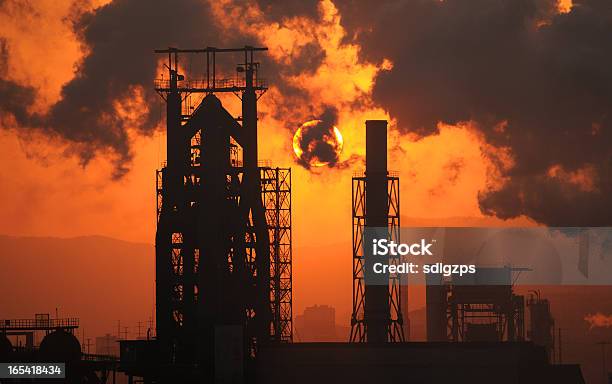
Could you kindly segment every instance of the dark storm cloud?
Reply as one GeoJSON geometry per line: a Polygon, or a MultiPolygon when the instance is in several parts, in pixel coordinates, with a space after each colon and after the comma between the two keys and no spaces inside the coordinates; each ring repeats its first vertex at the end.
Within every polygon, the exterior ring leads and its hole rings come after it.
{"type": "Polygon", "coordinates": [[[17,124],[22,125],[29,124],[33,118],[26,108],[34,103],[36,93],[34,89],[29,87],[24,87],[12,81],[0,78],[0,100],[3,100],[0,104],[0,120],[8,115],[13,116],[17,124]]]}
{"type": "Polygon", "coordinates": [[[206,21],[211,19],[208,7],[203,2],[195,0],[168,1],[117,0],[91,13],[86,13],[74,21],[74,28],[90,52],[79,67],[75,78],[62,88],[61,100],[49,111],[48,124],[70,141],[89,144],[81,154],[83,160],[88,162],[88,156],[100,150],[110,149],[118,155],[117,170],[120,174],[126,171],[125,164],[131,159],[132,151],[128,143],[127,128],[134,128],[145,134],[151,133],[161,113],[156,108],[158,97],[152,89],[152,82],[156,74],[156,64],[153,49],[174,45],[201,45],[203,41],[215,41],[217,33],[214,27],[206,21]],[[150,110],[134,125],[128,126],[126,121],[115,114],[115,103],[131,96],[131,90],[136,86],[142,86],[145,100],[150,110]]]}
{"type": "Polygon", "coordinates": [[[0,121],[8,116],[12,116],[17,124],[22,125],[26,125],[32,123],[32,117],[27,108],[33,104],[35,100],[36,90],[27,86],[23,86],[11,80],[7,80],[9,47],[5,39],[0,38],[0,121]]]}
{"type": "Polygon", "coordinates": [[[261,58],[264,75],[270,84],[274,85],[282,95],[282,99],[274,103],[274,107],[271,111],[272,116],[277,120],[285,122],[287,127],[293,127],[301,125],[305,120],[304,112],[302,107],[307,106],[311,115],[325,108],[313,99],[307,90],[291,82],[286,81],[286,79],[303,74],[311,74],[317,71],[325,57],[325,52],[318,42],[311,42],[306,44],[292,54],[288,64],[283,64],[276,62],[269,57],[265,56],[261,58]]]}
{"type": "MultiPolygon", "coordinates": [[[[115,176],[120,177],[128,170],[133,153],[128,140],[128,129],[134,129],[142,134],[150,134],[156,127],[161,114],[159,110],[159,97],[152,88],[156,72],[156,61],[152,50],[169,46],[185,47],[258,45],[257,38],[239,33],[237,26],[230,31],[222,30],[214,20],[207,2],[200,0],[167,1],[163,0],[116,0],[92,12],[84,12],[75,1],[68,19],[88,53],[78,66],[75,77],[62,88],[60,100],[44,115],[27,113],[26,107],[36,96],[35,90],[4,79],[0,84],[2,102],[0,112],[13,115],[21,130],[37,123],[35,128],[54,133],[73,144],[70,153],[76,153],[84,165],[100,153],[112,155],[115,161],[115,176]],[[117,115],[116,104],[129,99],[137,87],[142,87],[143,97],[149,108],[138,121],[117,115]]],[[[324,54],[319,45],[313,42],[305,46],[292,58],[290,65],[277,64],[268,58],[262,57],[266,78],[279,88],[286,101],[275,110],[278,116],[291,117],[292,105],[307,102],[305,93],[283,81],[283,75],[294,75],[306,71],[314,71],[320,64],[324,54]]],[[[268,22],[279,21],[292,16],[318,17],[317,2],[292,1],[280,3],[258,0],[268,22]]],[[[2,10],[17,16],[38,17],[35,12],[25,12],[36,5],[23,0],[15,0],[6,2],[2,10]]],[[[196,62],[184,57],[182,62],[187,72],[195,72],[198,63],[203,65],[202,58],[195,58],[196,62]]],[[[235,57],[231,62],[221,58],[217,65],[230,64],[229,69],[235,66],[235,57]]]]}
{"type": "Polygon", "coordinates": [[[285,67],[282,74],[290,76],[304,73],[311,74],[315,72],[322,63],[325,57],[325,52],[317,42],[310,42],[301,47],[298,53],[292,57],[291,64],[285,67]]]}
{"type": "Polygon", "coordinates": [[[360,8],[350,0],[338,0],[344,24],[362,46],[364,59],[380,62],[384,56],[394,61],[393,70],[380,73],[373,91],[374,100],[385,108],[396,118],[400,129],[423,135],[437,134],[437,122],[455,123],[470,120],[475,121],[491,145],[511,148],[516,166],[502,172],[508,181],[502,188],[483,191],[479,197],[482,212],[505,218],[526,215],[548,225],[612,225],[612,115],[612,9],[608,1],[594,0],[574,1],[575,6],[569,14],[554,13],[556,1],[532,0],[412,0],[377,2],[378,6],[367,6],[367,2],[360,8]],[[561,178],[552,178],[547,175],[548,169],[558,165],[569,174],[591,166],[593,171],[595,189],[589,190],[561,178]],[[499,129],[501,121],[508,121],[504,129],[499,129]]]}
{"type": "Polygon", "coordinates": [[[92,12],[79,12],[77,2],[71,13],[78,16],[72,22],[75,31],[89,53],[78,66],[75,77],[62,88],[60,100],[44,115],[27,115],[18,107],[17,100],[33,97],[34,90],[27,88],[15,89],[10,82],[3,80],[2,89],[3,111],[12,113],[21,127],[37,122],[37,128],[55,133],[74,145],[70,152],[77,153],[84,164],[99,153],[111,153],[115,158],[115,177],[119,177],[125,173],[132,157],[132,150],[129,145],[127,130],[133,128],[144,134],[150,134],[158,122],[160,112],[156,106],[158,97],[151,88],[156,74],[156,62],[153,49],[173,45],[201,46],[204,41],[213,43],[217,41],[218,34],[212,23],[208,7],[204,2],[197,0],[166,1],[116,0],[92,12]],[[115,104],[133,96],[133,89],[142,86],[144,100],[150,107],[137,122],[128,122],[116,114],[115,104]],[[16,100],[12,104],[6,105],[6,100],[16,100]]]}

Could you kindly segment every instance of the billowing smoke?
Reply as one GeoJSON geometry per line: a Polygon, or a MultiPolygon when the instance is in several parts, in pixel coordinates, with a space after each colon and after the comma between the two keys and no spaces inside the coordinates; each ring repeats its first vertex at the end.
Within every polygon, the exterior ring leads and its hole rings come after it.
{"type": "Polygon", "coordinates": [[[329,107],[324,111],[322,115],[303,124],[296,133],[294,137],[294,149],[298,157],[298,163],[308,169],[313,167],[326,165],[332,167],[338,166],[340,154],[342,150],[342,139],[338,137],[338,131],[335,125],[337,122],[337,111],[333,108],[329,107]]]}
{"type": "Polygon", "coordinates": [[[12,81],[0,78],[0,99],[2,102],[0,105],[0,118],[10,115],[15,119],[16,123],[21,125],[28,124],[32,121],[32,117],[28,111],[27,106],[31,105],[34,101],[36,93],[34,89],[30,87],[20,85],[12,81]]]}
{"type": "MultiPolygon", "coordinates": [[[[344,40],[359,43],[363,59],[376,64],[387,58],[394,64],[392,70],[379,72],[373,91],[374,102],[388,111],[402,131],[425,136],[437,133],[437,122],[454,123],[470,121],[488,143],[486,154],[495,163],[500,152],[511,154],[512,165],[498,168],[491,186],[478,196],[482,212],[504,218],[526,215],[544,224],[564,226],[612,225],[612,84],[612,8],[606,0],[576,0],[570,13],[558,13],[556,0],[336,0],[347,35],[344,40]]],[[[100,152],[116,157],[116,177],[126,173],[133,151],[129,144],[128,129],[149,135],[159,123],[158,99],[151,87],[157,69],[152,49],[168,46],[237,45],[258,44],[258,38],[241,32],[239,15],[231,14],[232,27],[212,18],[210,3],[200,0],[117,0],[92,12],[75,10],[71,21],[87,53],[77,69],[75,77],[63,87],[60,101],[43,114],[26,109],[36,97],[36,90],[10,81],[0,72],[0,118],[10,115],[21,129],[38,128],[68,140],[84,164],[100,152]],[[143,99],[137,120],[117,112],[117,107],[135,97],[143,99]]],[[[303,109],[294,106],[317,103],[292,82],[283,82],[284,76],[302,72],[315,72],[327,54],[314,40],[283,62],[263,58],[266,74],[283,95],[271,113],[289,123],[303,121],[303,109]]],[[[269,24],[297,15],[317,21],[317,3],[294,0],[285,2],[236,0],[234,5],[246,12],[256,2],[269,24]]],[[[315,145],[313,155],[339,167],[336,151],[328,145],[315,145]]],[[[316,143],[332,122],[325,128],[315,129],[307,141],[316,143]]],[[[2,43],[2,61],[10,48],[2,43]]]]}
{"type": "Polygon", "coordinates": [[[607,328],[612,327],[612,315],[605,315],[599,312],[594,314],[589,314],[585,316],[584,320],[589,323],[591,329],[598,327],[603,327],[607,328]]]}
{"type": "MultiPolygon", "coordinates": [[[[171,2],[160,0],[116,0],[93,11],[81,10],[75,2],[74,10],[68,19],[87,53],[78,66],[75,77],[62,87],[60,100],[45,113],[26,110],[36,97],[36,89],[7,80],[5,74],[0,74],[0,113],[3,118],[12,116],[19,130],[37,129],[65,140],[70,144],[69,152],[78,155],[84,166],[99,153],[115,159],[115,177],[120,177],[128,171],[133,152],[129,142],[128,131],[132,130],[145,135],[151,134],[158,125],[160,117],[159,97],[152,88],[158,69],[154,49],[170,46],[185,47],[258,45],[258,38],[240,30],[237,25],[229,27],[226,20],[216,20],[209,2],[198,0],[180,0],[171,2]],[[139,99],[138,105],[141,110],[130,110],[128,114],[117,112],[124,104],[128,104],[135,99],[139,99]]],[[[284,102],[278,104],[273,113],[291,121],[300,121],[304,117],[296,115],[291,105],[307,105],[306,93],[283,80],[283,76],[313,71],[319,66],[323,53],[317,43],[306,44],[286,62],[281,63],[262,57],[267,79],[281,91],[284,102]]],[[[261,7],[270,23],[291,16],[317,17],[317,2],[308,5],[299,1],[284,2],[282,6],[274,6],[270,1],[260,0],[256,4],[261,7]]],[[[36,3],[23,7],[23,0],[7,0],[6,3],[14,2],[10,12],[26,12],[36,19],[36,3]]],[[[4,41],[1,46],[2,60],[6,60],[9,47],[4,41]]],[[[183,57],[183,69],[188,71],[190,66],[183,57]]],[[[236,4],[248,9],[245,2],[237,0],[236,4]]],[[[241,23],[237,15],[230,23],[241,23]]]]}
{"type": "Polygon", "coordinates": [[[217,41],[218,33],[212,23],[206,3],[196,0],[167,1],[117,0],[92,12],[74,10],[73,27],[88,53],[78,67],[74,78],[63,86],[60,100],[45,113],[28,113],[23,110],[24,100],[34,97],[34,90],[30,88],[20,88],[4,80],[1,86],[3,104],[2,112],[10,112],[15,118],[20,130],[30,127],[44,130],[57,135],[72,144],[72,151],[86,164],[99,153],[107,153],[115,157],[115,176],[119,177],[125,173],[132,157],[132,149],[129,144],[128,129],[133,129],[142,134],[150,134],[157,125],[160,114],[156,106],[158,97],[152,89],[152,82],[156,74],[157,67],[153,49],[175,44],[190,45],[201,45],[203,41],[217,41]],[[143,110],[135,111],[137,119],[119,114],[117,110],[118,106],[140,96],[144,102],[139,104],[143,110]],[[7,106],[4,100],[12,100],[7,106]]]}
{"type": "MultiPolygon", "coordinates": [[[[153,80],[156,76],[157,66],[153,50],[169,46],[184,46],[223,45],[221,31],[212,18],[208,4],[198,0],[163,1],[125,0],[116,0],[92,12],[75,10],[72,22],[75,31],[89,53],[79,65],[74,78],[63,87],[60,100],[43,114],[26,110],[36,96],[36,90],[6,79],[5,73],[0,78],[0,96],[2,100],[0,112],[4,117],[12,115],[19,129],[35,128],[57,135],[72,145],[71,150],[86,164],[99,153],[109,154],[115,158],[115,176],[120,177],[127,171],[133,154],[129,143],[128,130],[133,129],[142,134],[151,134],[158,124],[160,116],[158,97],[152,89],[153,80]],[[137,97],[141,97],[143,102],[138,104],[143,110],[133,111],[137,117],[118,114],[117,107],[137,97]]],[[[251,37],[232,35],[232,40],[239,41],[239,45],[255,43],[251,37]]],[[[2,41],[1,50],[4,69],[9,47],[2,41]]]]}
{"type": "Polygon", "coordinates": [[[27,86],[23,86],[5,78],[7,74],[9,49],[6,39],[0,38],[0,119],[4,119],[8,116],[12,116],[19,125],[29,124],[31,119],[30,114],[26,108],[34,102],[36,93],[35,89],[27,86]]]}
{"type": "Polygon", "coordinates": [[[425,136],[436,134],[438,122],[455,123],[471,120],[491,146],[511,153],[513,165],[502,169],[497,182],[478,196],[483,213],[509,218],[525,215],[548,225],[612,225],[612,57],[612,8],[606,0],[576,0],[570,13],[558,13],[556,0],[444,0],[418,0],[360,1],[338,0],[344,24],[361,47],[364,58],[376,62],[387,56],[394,64],[392,70],[379,73],[372,97],[396,119],[401,130],[425,136]]]}

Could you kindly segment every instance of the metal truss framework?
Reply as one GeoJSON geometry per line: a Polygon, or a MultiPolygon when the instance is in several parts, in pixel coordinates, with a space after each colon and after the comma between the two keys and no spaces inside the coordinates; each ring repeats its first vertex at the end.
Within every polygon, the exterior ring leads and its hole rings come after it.
{"type": "Polygon", "coordinates": [[[291,168],[278,168],[260,167],[262,196],[263,200],[270,241],[270,290],[273,325],[271,340],[286,342],[292,342],[292,267],[291,204],[291,168]]]}
{"type": "MultiPolygon", "coordinates": [[[[470,341],[469,330],[470,325],[489,325],[495,328],[497,341],[520,341],[525,339],[524,314],[524,297],[512,294],[509,287],[509,294],[506,300],[493,301],[489,302],[464,302],[460,299],[454,299],[452,294],[453,288],[450,289],[451,295],[449,298],[447,309],[447,330],[448,340],[453,341],[470,341]]],[[[483,290],[491,287],[476,287],[483,290]]]]}
{"type": "MultiPolygon", "coordinates": [[[[364,318],[365,310],[364,252],[363,241],[366,216],[366,200],[367,180],[366,176],[353,176],[352,181],[352,222],[353,278],[353,294],[350,342],[367,342],[367,326],[364,318]]],[[[399,274],[389,274],[388,296],[390,313],[387,329],[387,342],[404,342],[403,321],[400,304],[401,303],[400,278],[399,274]]],[[[400,234],[399,176],[387,176],[388,218],[388,239],[399,242],[400,234]]],[[[390,256],[389,264],[399,264],[400,256],[390,256]]]]}
{"type": "MultiPolygon", "coordinates": [[[[259,167],[261,178],[261,190],[270,242],[270,303],[272,315],[272,323],[270,329],[270,341],[292,342],[293,338],[292,315],[292,246],[291,223],[291,168],[273,168],[266,166],[259,167]]],[[[176,328],[183,328],[184,310],[186,306],[184,293],[185,287],[185,253],[194,256],[188,263],[193,266],[193,273],[197,275],[199,263],[199,248],[187,250],[184,245],[183,232],[173,232],[170,259],[171,269],[174,275],[173,300],[175,307],[172,311],[176,328]]],[[[157,214],[158,222],[160,217],[163,204],[163,178],[164,168],[156,172],[157,214]]],[[[255,249],[247,243],[247,253],[250,266],[254,269],[255,249]]],[[[193,278],[193,300],[195,305],[198,298],[198,290],[197,278],[193,278]]],[[[227,179],[236,181],[242,178],[242,170],[236,166],[234,178],[227,179]]],[[[234,192],[227,197],[232,200],[237,200],[239,195],[234,192]]],[[[233,182],[228,182],[228,191],[237,190],[232,187],[233,182]]],[[[193,181],[199,184],[199,179],[193,174],[193,181]]],[[[228,258],[233,259],[233,252],[229,252],[228,258]]],[[[231,163],[241,164],[240,160],[231,163]]],[[[255,237],[251,235],[247,234],[247,237],[255,237]]],[[[194,143],[199,141],[194,139],[194,143]]]]}

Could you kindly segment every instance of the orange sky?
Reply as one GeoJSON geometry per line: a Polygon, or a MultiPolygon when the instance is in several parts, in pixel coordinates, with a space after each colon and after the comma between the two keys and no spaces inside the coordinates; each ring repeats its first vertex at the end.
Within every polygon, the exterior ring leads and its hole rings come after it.
{"type": "MultiPolygon", "coordinates": [[[[270,49],[269,54],[276,60],[286,60],[289,52],[316,39],[327,52],[327,57],[317,72],[286,79],[320,101],[338,106],[338,125],[344,137],[344,151],[340,160],[364,153],[365,119],[389,119],[391,130],[389,136],[389,168],[400,172],[402,216],[430,219],[440,218],[439,224],[444,224],[449,217],[481,217],[476,194],[490,183],[496,183],[495,170],[482,153],[488,146],[469,124],[440,127],[440,134],[422,139],[399,135],[392,117],[371,102],[370,93],[376,73],[393,66],[388,60],[376,64],[359,62],[359,46],[342,44],[344,34],[339,15],[332,2],[322,0],[320,8],[324,21],[315,25],[306,18],[289,19],[284,26],[263,24],[261,13],[256,8],[250,13],[251,21],[241,26],[261,33],[270,49]],[[359,100],[362,108],[349,107],[359,100]]],[[[151,137],[131,136],[135,155],[131,170],[121,181],[111,181],[111,163],[100,155],[83,169],[75,158],[62,155],[69,145],[57,139],[35,134],[27,138],[18,136],[10,130],[0,130],[0,204],[0,233],[14,235],[55,236],[66,237],[94,234],[147,243],[154,242],[155,215],[154,172],[164,158],[164,138],[161,131],[151,137]]],[[[284,101],[273,83],[269,92],[260,101],[260,159],[270,159],[275,165],[293,167],[293,224],[295,313],[314,303],[335,305],[338,318],[348,320],[351,290],[351,218],[350,206],[352,173],[362,166],[343,170],[320,168],[313,173],[296,165],[291,145],[292,134],[297,127],[289,127],[265,113],[284,101]],[[316,269],[326,264],[327,270],[316,269]]],[[[42,0],[35,3],[43,21],[32,28],[31,20],[0,16],[0,36],[6,38],[10,47],[8,78],[40,89],[40,97],[32,108],[43,110],[58,99],[62,85],[71,79],[86,47],[81,47],[63,18],[70,12],[69,2],[42,0]]],[[[236,101],[228,101],[226,106],[230,111],[238,111],[236,101]]],[[[229,12],[220,1],[216,13],[229,12]]]]}
{"type": "MultiPolygon", "coordinates": [[[[506,222],[482,215],[478,207],[478,193],[489,185],[501,182],[498,171],[484,154],[496,150],[508,167],[512,162],[512,154],[490,147],[469,121],[453,126],[441,125],[439,134],[422,138],[400,135],[393,116],[373,104],[370,93],[376,74],[392,68],[394,62],[365,63],[358,60],[360,46],[342,43],[344,33],[338,12],[330,0],[321,0],[322,22],[316,24],[304,17],[289,18],[282,24],[266,24],[260,10],[251,8],[248,21],[240,26],[246,32],[258,34],[270,49],[268,53],[274,60],[291,63],[292,54],[315,40],[327,53],[318,71],[284,79],[316,100],[338,108],[338,126],[344,138],[344,149],[340,161],[365,153],[365,119],[386,119],[390,121],[389,144],[389,168],[400,173],[402,222],[409,225],[535,225],[526,218],[506,222]]],[[[69,237],[85,235],[102,235],[130,241],[153,244],[155,229],[155,209],[154,174],[164,158],[165,138],[160,128],[151,138],[131,134],[131,143],[135,154],[130,172],[121,179],[113,182],[111,157],[101,153],[84,169],[77,158],[64,155],[71,145],[56,138],[39,134],[17,135],[10,121],[0,121],[0,234],[69,237]]],[[[312,172],[297,165],[292,150],[292,136],[297,127],[271,117],[270,112],[283,103],[283,95],[271,83],[271,89],[260,100],[259,156],[279,166],[292,166],[293,177],[294,314],[300,314],[306,306],[323,303],[335,307],[337,323],[348,327],[351,308],[351,175],[364,166],[360,163],[343,170],[321,167],[312,172]]],[[[5,38],[10,48],[8,67],[0,71],[1,76],[38,89],[38,99],[29,109],[43,111],[58,100],[62,86],[73,78],[79,62],[87,52],[79,43],[65,19],[71,13],[71,0],[36,0],[35,10],[22,17],[0,12],[0,38],[5,38]]],[[[101,287],[99,294],[83,303],[81,293],[60,298],[63,286],[44,287],[51,300],[32,300],[37,311],[53,311],[43,305],[59,306],[64,316],[81,316],[89,338],[105,332],[114,333],[119,315],[132,334],[137,321],[145,321],[150,317],[153,291],[153,250],[151,246],[151,257],[138,280],[113,281],[114,264],[101,271],[113,287],[101,287]],[[133,305],[130,299],[152,296],[133,305]],[[126,309],[108,314],[107,307],[126,309]],[[120,288],[133,283],[127,295],[120,288]],[[79,308],[79,313],[66,313],[71,308],[79,308]]],[[[559,177],[589,187],[589,170],[571,173],[558,166],[549,170],[549,177],[559,177]]],[[[117,112],[137,119],[139,107],[163,110],[163,103],[145,106],[135,98],[117,105],[117,112]]],[[[84,278],[83,270],[70,270],[68,265],[61,278],[67,286],[74,287],[84,278]]],[[[9,270],[22,286],[30,286],[23,277],[33,275],[28,265],[9,270]]],[[[222,0],[214,10],[221,20],[230,20],[228,0],[222,0]]],[[[121,267],[129,271],[140,268],[143,255],[139,254],[121,267]]],[[[411,293],[412,311],[423,305],[423,298],[414,289],[411,293]]],[[[223,98],[226,108],[239,115],[237,98],[223,98]]],[[[578,361],[577,348],[571,344],[566,351],[568,361],[578,361]]],[[[559,0],[559,11],[568,12],[572,4],[571,0],[559,0]]],[[[558,316],[558,326],[569,329],[565,318],[558,316]]],[[[564,290],[552,303],[568,300],[564,290]]],[[[576,301],[589,304],[602,301],[584,300],[576,294],[576,301]]],[[[109,0],[96,0],[89,2],[93,8],[109,0]]],[[[603,286],[600,298],[609,297],[603,286]]],[[[592,376],[600,374],[597,366],[592,376]]],[[[94,256],[105,252],[97,249],[94,256]]],[[[27,305],[14,304],[21,309],[27,305]]]]}

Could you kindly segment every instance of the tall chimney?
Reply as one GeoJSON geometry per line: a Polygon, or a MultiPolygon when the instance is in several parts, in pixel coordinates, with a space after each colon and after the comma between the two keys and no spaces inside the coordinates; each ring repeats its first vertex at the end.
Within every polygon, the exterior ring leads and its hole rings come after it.
{"type": "MultiPolygon", "coordinates": [[[[389,210],[388,203],[387,169],[387,120],[367,120],[366,125],[366,160],[365,227],[387,227],[389,210]]],[[[389,300],[389,290],[388,285],[365,285],[365,297],[364,320],[366,326],[368,342],[388,342],[388,329],[391,323],[389,300]]],[[[368,260],[374,259],[366,257],[366,271],[373,271],[368,260]]],[[[370,252],[370,246],[365,246],[366,253],[370,252]]]]}

